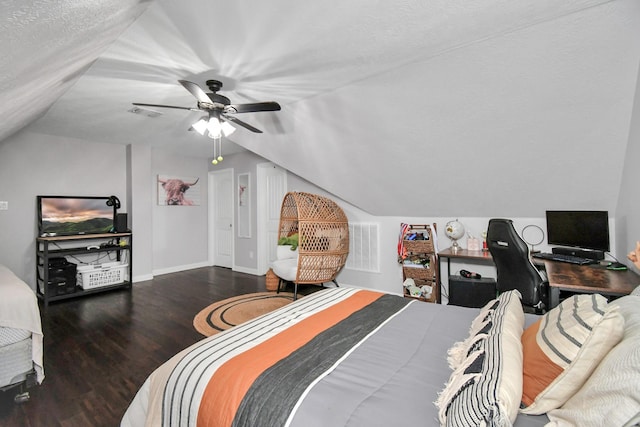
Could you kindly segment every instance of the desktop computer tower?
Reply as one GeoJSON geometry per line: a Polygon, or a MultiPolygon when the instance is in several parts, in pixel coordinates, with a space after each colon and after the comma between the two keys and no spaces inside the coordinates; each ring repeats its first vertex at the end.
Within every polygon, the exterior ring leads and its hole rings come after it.
{"type": "Polygon", "coordinates": [[[449,299],[448,304],[451,305],[480,308],[493,299],[495,299],[497,294],[496,285],[496,280],[492,278],[483,278],[479,279],[471,278],[467,278],[460,276],[449,276],[449,299]]]}

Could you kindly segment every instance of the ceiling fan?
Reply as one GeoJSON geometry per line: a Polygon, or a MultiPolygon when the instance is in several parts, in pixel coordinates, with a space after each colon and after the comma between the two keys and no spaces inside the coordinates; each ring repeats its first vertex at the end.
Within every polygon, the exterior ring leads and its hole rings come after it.
{"type": "Polygon", "coordinates": [[[214,122],[232,122],[249,130],[256,133],[262,133],[262,131],[247,123],[231,115],[233,114],[253,112],[274,111],[278,111],[282,109],[277,102],[265,102],[238,104],[231,104],[230,99],[217,93],[222,88],[223,83],[217,80],[207,80],[206,84],[210,91],[208,94],[195,83],[185,80],[179,80],[177,81],[197,99],[197,108],[156,104],[140,103],[132,103],[133,105],[140,106],[181,109],[193,111],[202,111],[208,113],[208,117],[201,121],[214,122]]]}

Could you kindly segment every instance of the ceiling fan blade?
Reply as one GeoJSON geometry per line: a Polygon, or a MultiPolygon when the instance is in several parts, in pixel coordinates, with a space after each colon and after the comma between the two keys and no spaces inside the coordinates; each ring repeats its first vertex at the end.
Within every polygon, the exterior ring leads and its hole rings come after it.
{"type": "Polygon", "coordinates": [[[224,113],[241,113],[252,112],[273,111],[277,111],[281,110],[280,105],[276,102],[261,102],[257,103],[233,104],[224,107],[224,113]]]}
{"type": "Polygon", "coordinates": [[[232,122],[245,128],[255,133],[263,133],[262,131],[234,117],[230,117],[223,115],[219,116],[224,120],[232,122]]]}
{"type": "Polygon", "coordinates": [[[212,103],[210,99],[204,91],[196,84],[192,82],[184,80],[178,80],[192,95],[196,97],[199,102],[212,103]]]}
{"type": "Polygon", "coordinates": [[[201,111],[197,108],[185,107],[166,105],[157,104],[137,103],[132,103],[132,105],[141,106],[152,107],[167,108],[180,109],[194,111],[201,111]]]}

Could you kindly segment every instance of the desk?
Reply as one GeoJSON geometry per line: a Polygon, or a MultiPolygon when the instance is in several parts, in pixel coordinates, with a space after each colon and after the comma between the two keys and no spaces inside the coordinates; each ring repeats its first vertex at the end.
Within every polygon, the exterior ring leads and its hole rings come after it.
{"type": "MultiPolygon", "coordinates": [[[[473,251],[461,248],[454,250],[450,247],[438,252],[438,271],[441,273],[438,275],[439,281],[440,294],[442,294],[442,274],[441,276],[442,267],[441,263],[443,258],[447,258],[447,275],[451,276],[451,266],[450,268],[451,259],[467,260],[477,262],[484,262],[493,264],[493,260],[489,251],[481,251],[483,250],[473,251]]],[[[439,298],[438,303],[442,302],[439,298]]]]}
{"type": "MultiPolygon", "coordinates": [[[[631,270],[618,271],[608,270],[602,265],[578,265],[567,263],[533,258],[532,262],[539,267],[543,262],[549,284],[549,309],[556,307],[559,303],[560,291],[570,291],[580,293],[598,293],[609,296],[619,296],[628,295],[636,286],[640,285],[640,276],[631,270]]],[[[450,259],[466,259],[471,261],[493,263],[492,255],[487,251],[471,251],[464,249],[453,250],[448,248],[438,252],[439,271],[442,258],[447,258],[448,275],[450,271],[450,259]]]]}
{"type": "Polygon", "coordinates": [[[550,308],[556,307],[559,303],[559,295],[561,290],[583,293],[599,293],[604,295],[615,296],[628,295],[636,286],[640,285],[640,276],[631,270],[618,271],[608,270],[603,266],[599,265],[578,265],[548,260],[544,260],[544,264],[550,287],[550,295],[549,300],[550,308]]]}
{"type": "Polygon", "coordinates": [[[485,262],[493,264],[493,260],[489,251],[484,251],[480,250],[476,251],[472,251],[460,248],[456,250],[454,250],[450,247],[439,252],[438,253],[438,269],[440,273],[442,271],[441,264],[442,257],[447,259],[447,274],[451,275],[450,271],[451,271],[450,265],[451,259],[464,259],[477,262],[485,262]]]}
{"type": "Polygon", "coordinates": [[[489,251],[481,251],[483,250],[473,251],[461,248],[454,251],[451,247],[438,252],[439,261],[440,263],[441,258],[447,258],[447,264],[450,268],[450,259],[465,259],[475,261],[485,261],[490,263],[494,263],[492,257],[489,251]]]}

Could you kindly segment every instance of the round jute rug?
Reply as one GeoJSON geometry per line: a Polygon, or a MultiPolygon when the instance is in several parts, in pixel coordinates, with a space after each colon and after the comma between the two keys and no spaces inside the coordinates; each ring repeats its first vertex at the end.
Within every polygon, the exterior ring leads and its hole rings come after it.
{"type": "Polygon", "coordinates": [[[260,292],[237,296],[214,303],[199,312],[195,317],[193,323],[195,329],[200,333],[206,336],[210,336],[217,333],[264,314],[286,305],[293,301],[293,293],[279,292],[281,293],[267,292],[260,292]]]}

